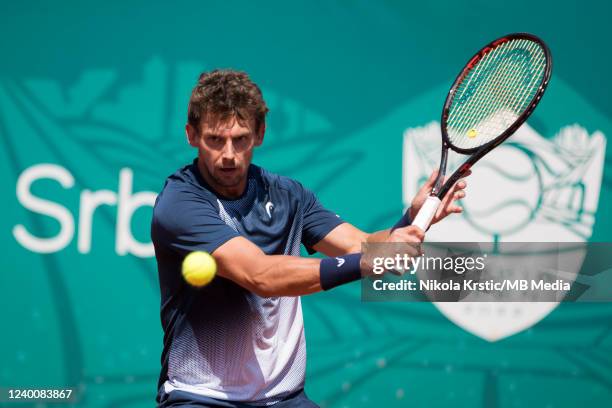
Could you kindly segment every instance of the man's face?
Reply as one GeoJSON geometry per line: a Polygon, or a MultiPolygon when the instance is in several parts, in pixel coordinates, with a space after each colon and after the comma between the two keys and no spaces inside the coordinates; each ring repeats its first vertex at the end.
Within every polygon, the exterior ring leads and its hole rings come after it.
{"type": "Polygon", "coordinates": [[[187,124],[187,132],[190,144],[198,149],[198,167],[206,181],[221,194],[231,197],[240,195],[246,185],[247,172],[252,159],[253,148],[261,144],[263,137],[263,129],[256,133],[252,128],[242,126],[235,118],[228,121],[220,122],[214,129],[203,123],[199,133],[191,126],[187,124]]]}

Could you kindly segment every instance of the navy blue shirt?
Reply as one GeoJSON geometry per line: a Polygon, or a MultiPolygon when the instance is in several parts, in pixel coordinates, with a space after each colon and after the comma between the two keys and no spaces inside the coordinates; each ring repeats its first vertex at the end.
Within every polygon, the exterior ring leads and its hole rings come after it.
{"type": "Polygon", "coordinates": [[[218,276],[206,287],[199,289],[189,286],[181,276],[181,263],[188,253],[199,250],[211,253],[230,239],[240,236],[247,238],[268,254],[300,255],[300,243],[310,249],[343,221],[335,214],[323,208],[313,193],[294,180],[271,173],[253,164],[249,167],[247,185],[242,196],[232,200],[220,196],[202,179],[195,161],[169,176],[155,203],[151,232],[157,260],[161,294],[161,318],[164,331],[164,346],[160,379],[160,395],[179,389],[210,397],[246,401],[272,402],[303,387],[305,356],[300,298],[261,298],[227,279],[218,276]],[[275,350],[274,344],[283,344],[283,350],[275,350]]]}

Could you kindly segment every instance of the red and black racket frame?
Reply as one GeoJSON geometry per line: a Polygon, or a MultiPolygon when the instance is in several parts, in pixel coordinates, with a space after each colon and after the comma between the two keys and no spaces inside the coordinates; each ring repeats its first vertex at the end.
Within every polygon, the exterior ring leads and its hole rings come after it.
{"type": "Polygon", "coordinates": [[[548,85],[552,69],[552,57],[548,46],[538,37],[529,33],[513,33],[492,41],[473,56],[456,78],[447,97],[442,111],[441,122],[442,146],[439,173],[432,190],[431,195],[442,199],[459,179],[464,176],[477,161],[508,138],[523,124],[535,109],[548,85]],[[450,143],[447,131],[447,122],[450,108],[455,96],[455,92],[471,70],[485,55],[496,47],[504,43],[516,39],[524,39],[536,42],[541,46],[545,55],[546,63],[544,74],[537,90],[525,111],[521,114],[511,126],[500,135],[491,141],[479,147],[466,149],[455,146],[450,143]],[[466,162],[450,176],[446,183],[442,184],[445,175],[449,148],[458,153],[470,156],[466,162]]]}

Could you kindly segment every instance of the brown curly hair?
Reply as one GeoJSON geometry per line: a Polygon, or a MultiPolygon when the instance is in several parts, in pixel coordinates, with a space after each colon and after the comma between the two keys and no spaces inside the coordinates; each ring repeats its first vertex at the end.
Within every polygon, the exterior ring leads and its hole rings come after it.
{"type": "Polygon", "coordinates": [[[268,111],[260,89],[256,84],[252,82],[248,75],[244,72],[227,69],[201,73],[198,82],[192,91],[188,107],[188,123],[200,133],[200,126],[204,120],[207,125],[214,128],[219,124],[234,118],[243,126],[248,127],[254,126],[253,130],[257,132],[265,122],[265,117],[268,111]]]}

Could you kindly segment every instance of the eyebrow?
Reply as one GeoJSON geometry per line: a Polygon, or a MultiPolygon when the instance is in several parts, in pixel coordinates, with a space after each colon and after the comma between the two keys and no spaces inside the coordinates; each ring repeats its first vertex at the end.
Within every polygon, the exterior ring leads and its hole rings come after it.
{"type": "MultiPolygon", "coordinates": [[[[205,132],[207,131],[203,132],[203,136],[208,137],[225,137],[220,134],[213,131],[214,132],[205,132]]],[[[240,133],[232,137],[232,138],[245,137],[249,136],[252,133],[250,132],[242,132],[244,133],[240,133]]]]}

